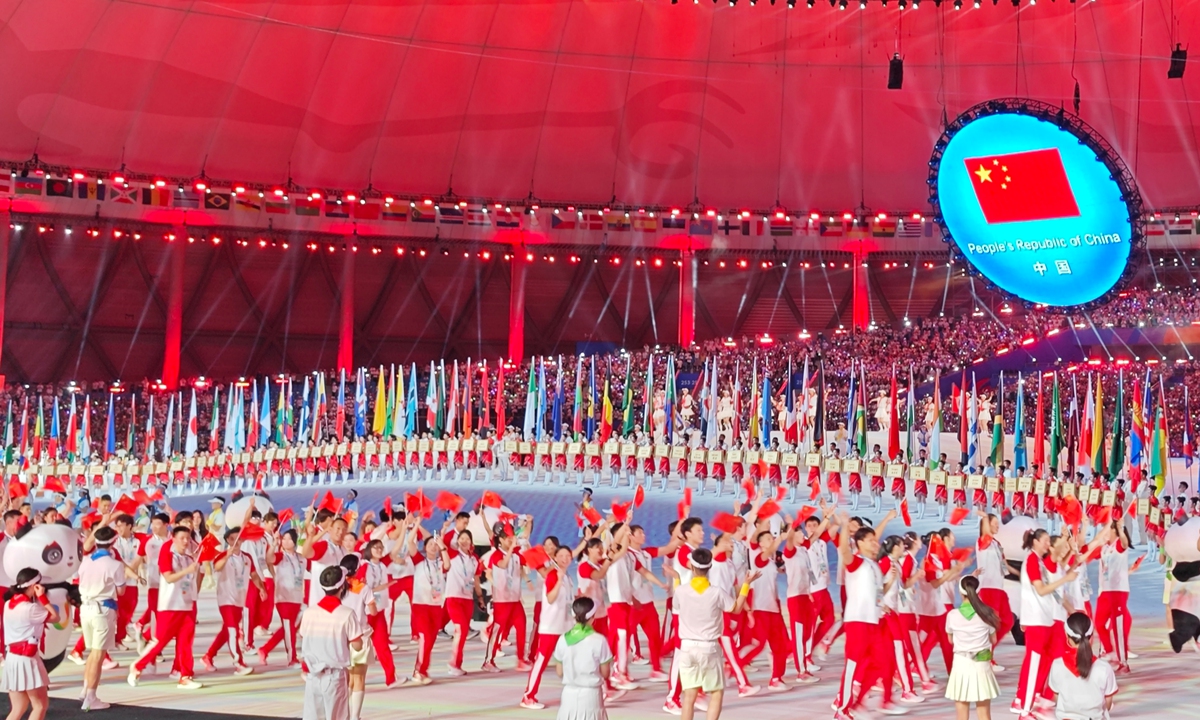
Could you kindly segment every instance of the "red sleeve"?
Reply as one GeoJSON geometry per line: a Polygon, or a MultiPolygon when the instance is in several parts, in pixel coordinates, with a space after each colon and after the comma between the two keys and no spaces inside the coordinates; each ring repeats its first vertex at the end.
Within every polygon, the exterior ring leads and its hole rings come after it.
{"type": "Polygon", "coordinates": [[[1048,571],[1052,573],[1057,571],[1058,567],[1056,562],[1051,559],[1049,553],[1043,558],[1043,563],[1048,571]]]}
{"type": "Polygon", "coordinates": [[[448,548],[452,548],[454,544],[455,536],[456,533],[453,530],[444,534],[443,539],[443,544],[448,548]]]}
{"type": "Polygon", "coordinates": [[[450,560],[455,559],[459,555],[458,551],[452,549],[447,546],[447,553],[450,560]]]}
{"type": "Polygon", "coordinates": [[[789,547],[785,545],[782,551],[783,556],[786,558],[791,558],[795,556],[798,550],[794,547],[789,547]]]}
{"type": "Polygon", "coordinates": [[[657,558],[659,555],[659,547],[651,547],[644,550],[650,558],[657,558]]]}
{"type": "Polygon", "coordinates": [[[994,540],[993,536],[988,535],[986,536],[982,536],[978,541],[978,549],[983,550],[989,548],[994,540]]]}
{"type": "Polygon", "coordinates": [[[726,562],[728,558],[725,553],[717,553],[713,555],[713,562],[726,562]]]}
{"type": "Polygon", "coordinates": [[[282,562],[283,555],[283,551],[276,551],[273,556],[272,563],[273,565],[277,565],[282,562]]]}
{"type": "Polygon", "coordinates": [[[1032,582],[1043,580],[1040,572],[1037,568],[1037,564],[1039,560],[1035,555],[1031,554],[1026,558],[1024,566],[1027,577],[1032,582]]]}
{"type": "Polygon", "coordinates": [[[754,566],[760,568],[767,567],[770,562],[770,558],[765,557],[761,554],[757,554],[754,559],[754,566]]]}
{"type": "Polygon", "coordinates": [[[846,572],[848,573],[857,571],[862,565],[864,561],[861,556],[855,555],[851,559],[846,565],[846,572]]]}
{"type": "Polygon", "coordinates": [[[594,572],[594,567],[589,563],[584,563],[579,566],[579,574],[581,578],[586,579],[591,579],[594,572]]]}
{"type": "Polygon", "coordinates": [[[1117,552],[1122,553],[1128,549],[1123,539],[1118,538],[1115,544],[1117,552]]]}
{"type": "Polygon", "coordinates": [[[139,546],[137,552],[137,556],[142,557],[146,557],[146,547],[151,535],[145,535],[140,538],[139,546]]]}
{"type": "Polygon", "coordinates": [[[840,547],[840,543],[841,537],[840,533],[831,537],[830,538],[827,531],[824,538],[828,542],[832,542],[835,547],[840,547]]]}
{"type": "Polygon", "coordinates": [[[328,541],[323,540],[313,544],[313,553],[310,559],[312,561],[316,561],[323,558],[328,548],[328,541]]]}
{"type": "Polygon", "coordinates": [[[914,569],[914,561],[911,555],[906,554],[901,565],[901,571],[904,578],[907,579],[911,577],[914,569]]]}
{"type": "Polygon", "coordinates": [[[559,581],[559,573],[551,571],[545,577],[545,590],[548,592],[554,589],[559,581]]]}
{"type": "Polygon", "coordinates": [[[931,583],[937,579],[937,569],[935,565],[927,560],[923,566],[926,581],[931,583]]]}
{"type": "Polygon", "coordinates": [[[157,560],[160,573],[173,572],[173,553],[170,544],[164,544],[160,550],[158,559],[157,560]]]}
{"type": "Polygon", "coordinates": [[[883,574],[887,574],[891,568],[891,559],[888,555],[880,559],[879,564],[880,569],[883,574]]]}
{"type": "Polygon", "coordinates": [[[689,566],[690,558],[690,554],[692,550],[690,546],[683,544],[678,550],[676,556],[677,561],[681,566],[686,568],[689,566]]]}
{"type": "Polygon", "coordinates": [[[633,558],[634,567],[634,571],[640,573],[644,568],[639,559],[635,555],[633,558]]]}
{"type": "Polygon", "coordinates": [[[476,567],[475,574],[478,576],[484,576],[484,567],[483,563],[476,561],[476,567]]]}

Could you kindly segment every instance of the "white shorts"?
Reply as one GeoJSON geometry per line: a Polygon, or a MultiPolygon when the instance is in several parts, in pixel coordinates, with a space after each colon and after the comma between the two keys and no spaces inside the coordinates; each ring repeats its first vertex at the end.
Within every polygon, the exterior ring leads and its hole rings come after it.
{"type": "Polygon", "coordinates": [[[88,651],[97,650],[111,651],[115,648],[115,639],[117,619],[117,614],[116,610],[103,607],[96,603],[85,603],[80,609],[81,632],[85,647],[88,651]]]}
{"type": "Polygon", "coordinates": [[[680,642],[678,661],[679,665],[680,686],[684,690],[700,688],[707,694],[724,689],[725,681],[723,666],[724,660],[719,642],[695,641],[685,639],[680,642]]]}

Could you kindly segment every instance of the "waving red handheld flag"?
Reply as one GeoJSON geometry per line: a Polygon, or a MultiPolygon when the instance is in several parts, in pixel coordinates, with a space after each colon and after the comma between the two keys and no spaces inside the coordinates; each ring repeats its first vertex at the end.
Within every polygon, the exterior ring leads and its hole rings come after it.
{"type": "Polygon", "coordinates": [[[683,498],[683,503],[690,508],[692,504],[692,488],[688,487],[684,489],[683,498]]]}
{"type": "Polygon", "coordinates": [[[148,495],[144,489],[138,488],[133,492],[132,496],[139,505],[147,505],[153,502],[152,498],[148,495]]]}
{"type": "Polygon", "coordinates": [[[628,517],[629,511],[632,506],[632,502],[622,503],[614,499],[611,506],[612,513],[616,521],[621,522],[626,522],[628,517]]]}
{"type": "Polygon", "coordinates": [[[120,499],[114,504],[113,509],[114,513],[119,514],[125,514],[132,515],[136,513],[139,506],[137,500],[127,495],[122,495],[120,499]]]}
{"type": "Polygon", "coordinates": [[[278,513],[278,523],[281,528],[294,517],[294,512],[292,508],[285,508],[278,513]]]}
{"type": "Polygon", "coordinates": [[[970,158],[964,161],[973,188],[985,218],[989,224],[1043,220],[1059,218],[1078,217],[1080,213],[1061,157],[1057,147],[1009,154],[970,158]]]}
{"type": "Polygon", "coordinates": [[[971,512],[966,508],[959,507],[952,510],[949,519],[949,523],[952,525],[959,525],[971,512]]]}
{"type": "Polygon", "coordinates": [[[800,509],[797,515],[797,522],[802,523],[806,522],[808,518],[816,514],[818,508],[808,505],[803,505],[800,509]]]}
{"type": "Polygon", "coordinates": [[[736,533],[740,528],[743,522],[742,518],[738,516],[723,512],[718,512],[711,520],[710,525],[716,529],[729,534],[736,533]]]}
{"type": "Polygon", "coordinates": [[[66,494],[66,489],[62,481],[56,476],[49,476],[45,478],[42,486],[44,490],[62,494],[66,494]]]}
{"type": "Polygon", "coordinates": [[[265,536],[266,533],[264,528],[260,525],[251,523],[242,527],[239,536],[242,541],[251,541],[259,539],[265,536]]]}
{"type": "Polygon", "coordinates": [[[776,487],[775,502],[782,502],[786,494],[787,490],[786,485],[781,484],[776,487]]]}
{"type": "Polygon", "coordinates": [[[638,485],[635,492],[633,503],[635,508],[640,508],[644,502],[645,498],[645,491],[643,485],[638,485]]]}
{"type": "Polygon", "coordinates": [[[753,502],[757,495],[757,489],[754,480],[747,478],[742,482],[742,488],[746,495],[746,502],[753,502]]]}
{"type": "Polygon", "coordinates": [[[951,551],[951,557],[954,562],[964,562],[970,557],[971,549],[967,547],[962,547],[960,548],[956,548],[951,551]]]}
{"type": "Polygon", "coordinates": [[[544,567],[549,563],[549,557],[543,547],[540,545],[534,545],[520,553],[522,560],[526,566],[534,569],[544,567]]]}
{"type": "Polygon", "coordinates": [[[17,476],[13,476],[8,485],[8,493],[11,499],[17,499],[29,496],[29,492],[28,488],[17,476]]]}
{"type": "Polygon", "coordinates": [[[202,563],[211,561],[218,556],[219,542],[215,534],[210,533],[202,539],[199,548],[199,552],[197,560],[202,563]]]}
{"type": "Polygon", "coordinates": [[[335,498],[331,491],[327,491],[317,508],[319,510],[328,510],[336,515],[342,510],[342,501],[335,498]]]}
{"type": "Polygon", "coordinates": [[[440,491],[435,501],[435,505],[438,509],[453,513],[457,513],[461,509],[465,502],[464,498],[453,493],[444,490],[440,491]]]}
{"type": "Polygon", "coordinates": [[[1074,528],[1078,528],[1082,521],[1082,508],[1078,500],[1073,496],[1067,496],[1060,501],[1059,511],[1064,523],[1074,528]]]}
{"type": "Polygon", "coordinates": [[[907,499],[903,499],[900,504],[900,514],[905,526],[911,527],[912,521],[908,505],[907,499]]]}
{"type": "Polygon", "coordinates": [[[421,503],[419,498],[415,495],[406,492],[404,498],[406,511],[411,515],[418,515],[421,511],[421,503]]]}
{"type": "Polygon", "coordinates": [[[583,509],[583,515],[589,524],[594,525],[599,525],[603,519],[599,511],[593,506],[589,506],[583,509]]]}
{"type": "Polygon", "coordinates": [[[677,505],[677,509],[678,519],[682,520],[686,519],[687,515],[687,511],[688,507],[685,501],[681,500],[677,505]]]}
{"type": "Polygon", "coordinates": [[[768,500],[760,506],[756,514],[757,518],[760,520],[766,519],[772,517],[780,511],[780,504],[774,500],[768,500]]]}
{"type": "Polygon", "coordinates": [[[490,490],[485,490],[481,499],[481,505],[493,508],[500,508],[503,503],[500,495],[490,490]]]}

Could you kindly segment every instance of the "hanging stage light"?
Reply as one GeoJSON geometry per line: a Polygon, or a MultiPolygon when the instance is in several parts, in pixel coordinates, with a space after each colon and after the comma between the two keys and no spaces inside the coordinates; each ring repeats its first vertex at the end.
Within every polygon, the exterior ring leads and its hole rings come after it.
{"type": "Polygon", "coordinates": [[[1167,77],[1170,79],[1181,79],[1185,71],[1187,56],[1187,50],[1182,48],[1181,44],[1177,44],[1176,48],[1171,53],[1171,57],[1167,77]]]}
{"type": "Polygon", "coordinates": [[[848,0],[839,0],[838,4],[839,10],[845,10],[848,4],[848,0]]]}
{"type": "Polygon", "coordinates": [[[902,88],[903,80],[903,60],[897,52],[890,61],[889,68],[887,88],[897,90],[902,88]]]}

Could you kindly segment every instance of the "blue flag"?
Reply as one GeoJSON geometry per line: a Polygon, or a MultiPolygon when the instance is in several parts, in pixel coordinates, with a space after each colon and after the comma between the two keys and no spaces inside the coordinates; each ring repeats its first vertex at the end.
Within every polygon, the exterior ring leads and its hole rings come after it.
{"type": "Polygon", "coordinates": [[[404,432],[406,437],[412,437],[416,434],[415,429],[416,418],[418,410],[417,389],[418,382],[416,366],[414,362],[411,367],[409,384],[407,390],[407,394],[404,432]]]}
{"type": "Polygon", "coordinates": [[[356,437],[362,438],[366,433],[366,406],[367,402],[365,372],[364,368],[360,368],[356,376],[355,399],[355,431],[356,437]]]}
{"type": "Polygon", "coordinates": [[[1024,382],[1019,373],[1018,377],[1014,433],[1014,468],[1021,468],[1027,467],[1027,458],[1025,436],[1024,389],[1024,382]]]}
{"type": "Polygon", "coordinates": [[[563,365],[561,356],[559,356],[556,378],[556,386],[552,410],[552,417],[553,439],[556,441],[562,441],[562,408],[564,399],[563,394],[562,373],[563,375],[563,365]]]}
{"type": "Polygon", "coordinates": [[[107,413],[106,430],[105,460],[115,454],[115,424],[113,412],[113,394],[110,393],[107,413]]]}

